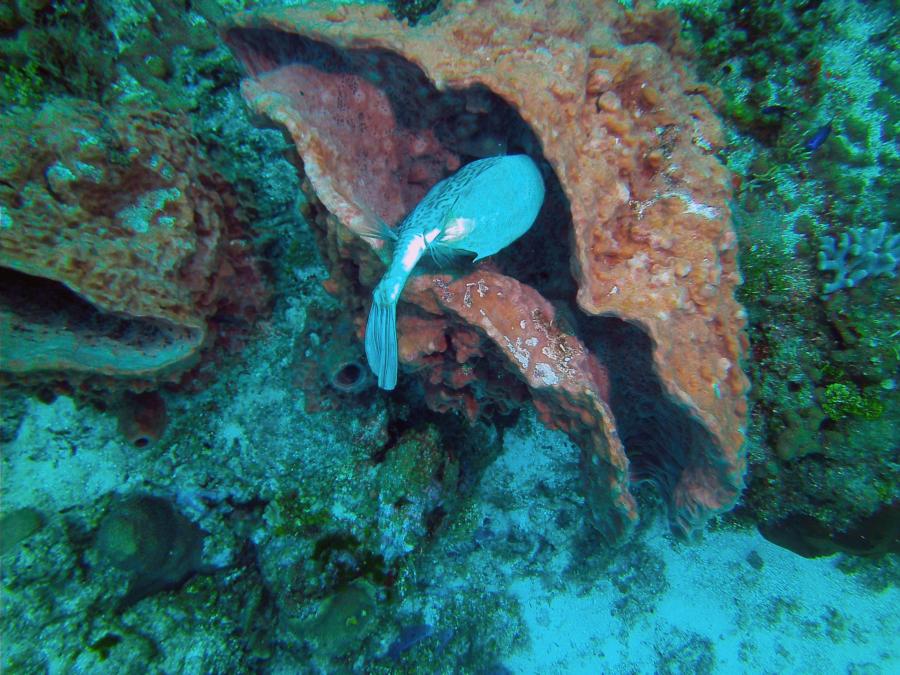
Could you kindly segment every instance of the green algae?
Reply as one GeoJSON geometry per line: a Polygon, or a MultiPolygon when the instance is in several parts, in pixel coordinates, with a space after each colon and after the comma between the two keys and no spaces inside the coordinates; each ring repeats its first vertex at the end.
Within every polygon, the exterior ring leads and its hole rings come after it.
{"type": "Polygon", "coordinates": [[[829,385],[824,389],[822,407],[824,413],[833,420],[839,420],[851,415],[857,416],[870,420],[878,419],[884,413],[884,404],[876,398],[862,396],[855,385],[846,383],[834,383],[829,385]]]}
{"type": "Polygon", "coordinates": [[[398,19],[408,21],[410,26],[414,26],[423,18],[435,10],[440,5],[440,0],[388,0],[387,4],[393,15],[398,19]]]}
{"type": "Polygon", "coordinates": [[[8,104],[22,106],[36,106],[46,98],[46,84],[39,73],[37,61],[29,61],[21,67],[12,64],[5,66],[5,70],[0,72],[0,105],[8,104]]]}
{"type": "Polygon", "coordinates": [[[106,25],[108,17],[107,8],[98,3],[88,3],[75,0],[64,0],[52,3],[35,3],[34,7],[24,10],[20,2],[16,33],[0,41],[0,108],[12,105],[35,106],[54,96],[65,95],[101,101],[115,76],[113,52],[107,47],[114,41],[106,25]]]}
{"type": "Polygon", "coordinates": [[[0,540],[0,556],[16,551],[21,543],[43,528],[45,521],[41,513],[34,508],[26,507],[3,513],[0,517],[0,532],[2,536],[0,540]]]}
{"type": "Polygon", "coordinates": [[[895,221],[898,207],[891,195],[897,180],[898,82],[896,19],[885,3],[824,3],[788,0],[766,0],[752,3],[666,2],[677,7],[696,48],[702,74],[722,89],[721,109],[730,146],[724,159],[744,179],[735,200],[735,222],[740,244],[739,262],[745,283],[736,294],[748,309],[751,352],[746,367],[751,379],[750,470],[742,507],[757,522],[776,523],[802,513],[835,533],[872,513],[893,498],[890,485],[898,480],[896,465],[890,463],[890,427],[900,425],[896,388],[898,313],[896,283],[888,278],[867,279],[862,287],[824,295],[825,278],[815,261],[823,236],[836,236],[850,228],[895,221]],[[832,131],[820,148],[805,148],[815,133],[831,122],[832,131]],[[852,27],[856,39],[848,44],[846,33],[852,27]]]}

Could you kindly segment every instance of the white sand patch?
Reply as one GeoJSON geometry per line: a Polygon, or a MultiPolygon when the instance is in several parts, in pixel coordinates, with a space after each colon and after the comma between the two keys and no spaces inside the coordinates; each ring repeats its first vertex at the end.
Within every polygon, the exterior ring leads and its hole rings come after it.
{"type": "MultiPolygon", "coordinates": [[[[900,673],[900,589],[874,593],[837,567],[839,557],[808,560],[773,544],[751,529],[707,532],[697,544],[675,542],[663,522],[657,522],[639,540],[666,579],[658,595],[640,598],[647,610],[622,611],[622,603],[629,601],[628,593],[639,593],[647,587],[635,582],[623,594],[611,578],[598,578],[595,587],[579,596],[569,582],[531,575],[518,577],[509,565],[497,565],[493,572],[510,574],[502,583],[520,601],[531,639],[530,648],[504,658],[504,665],[517,675],[542,674],[695,672],[724,673],[900,673]]],[[[536,480],[554,483],[554,473],[570,471],[578,453],[560,433],[520,426],[505,436],[506,453],[488,470],[483,486],[488,491],[500,483],[512,494],[529,495],[536,480]]],[[[548,526],[540,520],[538,504],[525,507],[513,500],[506,517],[519,528],[548,526]]],[[[551,577],[569,561],[570,550],[559,546],[552,562],[544,567],[551,577]]],[[[491,509],[496,529],[502,529],[503,509],[491,509]]],[[[628,569],[628,573],[656,575],[656,568],[646,570],[628,569]]]]}
{"type": "Polygon", "coordinates": [[[132,471],[139,463],[134,450],[121,440],[113,416],[100,413],[87,406],[78,408],[69,397],[60,396],[48,405],[31,398],[16,439],[2,448],[2,478],[0,488],[3,512],[26,507],[52,512],[87,503],[109,492],[123,490],[128,483],[139,478],[132,471]]]}

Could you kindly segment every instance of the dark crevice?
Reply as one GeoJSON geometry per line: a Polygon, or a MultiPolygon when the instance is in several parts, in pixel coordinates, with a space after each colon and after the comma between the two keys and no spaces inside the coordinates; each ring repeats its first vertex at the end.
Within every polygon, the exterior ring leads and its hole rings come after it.
{"type": "MultiPolygon", "coordinates": [[[[432,129],[442,145],[464,164],[485,156],[501,154],[529,154],[539,165],[546,184],[546,199],[534,226],[519,240],[491,258],[489,265],[533,288],[556,306],[562,324],[570,324],[582,340],[609,367],[612,386],[611,406],[631,464],[631,477],[634,482],[652,481],[670,505],[684,467],[708,463],[715,454],[715,441],[704,427],[665,392],[653,364],[651,339],[641,328],[616,318],[584,316],[575,305],[577,286],[570,272],[570,239],[573,228],[570,207],[559,180],[544,156],[539,138],[513,107],[481,85],[461,90],[439,91],[418,67],[394,53],[378,49],[340,51],[328,44],[293,34],[264,29],[232,29],[225,38],[253,77],[294,63],[310,66],[328,74],[353,74],[384,91],[399,125],[409,130],[432,129]]],[[[423,193],[410,188],[412,172],[405,176],[402,166],[392,182],[398,199],[410,210],[423,193]]],[[[447,420],[410,402],[417,425],[429,421],[446,432],[447,420]]],[[[448,271],[462,274],[472,269],[466,260],[453,262],[448,271]]],[[[690,519],[693,505],[687,504],[672,520],[690,519]]],[[[435,158],[437,181],[447,174],[435,158]]],[[[422,272],[435,272],[434,265],[423,261],[422,272]]],[[[414,398],[422,392],[413,385],[407,395],[414,398]]],[[[391,432],[396,437],[402,436],[402,428],[391,432]]],[[[365,120],[359,120],[359,129],[365,129],[365,120]]]]}
{"type": "Polygon", "coordinates": [[[46,329],[62,332],[83,334],[93,339],[106,339],[136,347],[148,347],[166,340],[171,331],[181,331],[176,327],[161,320],[121,316],[100,310],[62,283],[49,279],[30,275],[0,266],[0,309],[15,316],[10,337],[15,338],[17,326],[40,326],[46,329]]]}
{"type": "MultiPolygon", "coordinates": [[[[572,227],[568,201],[550,164],[544,159],[539,139],[514,108],[484,86],[478,85],[462,90],[439,91],[419,68],[396,54],[385,50],[338,50],[329,44],[300,36],[267,29],[233,29],[226,34],[226,40],[244,64],[250,75],[257,76],[289,64],[303,64],[329,74],[351,74],[365,79],[383,91],[390,101],[393,114],[400,126],[410,130],[432,129],[445,148],[458,156],[463,164],[488,156],[503,154],[528,154],[540,167],[546,186],[546,199],[535,224],[522,238],[491,258],[502,272],[536,289],[549,300],[571,308],[577,288],[569,270],[569,238],[572,227]]],[[[468,267],[464,260],[453,262],[448,269],[462,272],[468,267]]],[[[398,194],[405,191],[398,176],[398,194]]],[[[428,262],[422,261],[422,271],[429,270],[428,262]]]]}
{"type": "MultiPolygon", "coordinates": [[[[671,508],[676,487],[683,471],[688,466],[705,465],[715,453],[716,443],[708,430],[681,405],[672,399],[664,389],[653,362],[653,342],[646,332],[637,325],[612,317],[588,317],[580,315],[579,332],[586,345],[608,366],[611,386],[610,405],[616,420],[618,432],[630,462],[630,477],[632,482],[650,481],[655,484],[671,508]]],[[[673,524],[683,527],[685,523],[679,523],[679,518],[691,515],[670,512],[673,524]]]]}

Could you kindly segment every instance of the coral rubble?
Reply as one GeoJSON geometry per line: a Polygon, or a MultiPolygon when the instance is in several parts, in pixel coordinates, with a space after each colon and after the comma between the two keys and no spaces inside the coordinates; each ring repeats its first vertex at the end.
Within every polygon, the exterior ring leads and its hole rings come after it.
{"type": "Polygon", "coordinates": [[[224,37],[249,72],[242,89],[252,107],[285,126],[294,139],[316,202],[320,244],[330,268],[329,289],[342,297],[361,325],[369,290],[382,269],[383,243],[370,238],[373,216],[393,224],[409,211],[434,183],[477,156],[523,151],[542,160],[551,194],[524,261],[501,255],[493,264],[501,269],[460,279],[425,275],[405,293],[399,315],[401,361],[418,370],[427,358],[433,408],[441,409],[448,398],[469,414],[502,397],[491,392],[491,380],[504,372],[519,373],[545,420],[570,431],[582,448],[589,493],[611,496],[594,502],[597,526],[613,541],[628,533],[636,517],[629,482],[649,478],[661,486],[677,528],[689,531],[734,502],[742,484],[746,380],[739,366],[745,313],[732,297],[738,277],[728,203],[732,180],[714,154],[723,141],[710,101],[714,93],[691,78],[674,13],[624,9],[616,3],[583,1],[550,8],[540,2],[455,3],[445,14],[411,30],[396,23],[385,7],[312,5],[239,14],[224,37]],[[603,370],[575,336],[599,333],[598,315],[636,325],[652,358],[632,360],[650,370],[644,377],[617,377],[617,362],[606,363],[614,387],[626,392],[642,381],[646,406],[613,406],[612,413],[647,422],[614,422],[596,379],[603,370]],[[571,345],[574,357],[557,351],[539,335],[542,314],[551,325],[553,314],[543,292],[569,317],[553,327],[556,345],[571,345]],[[408,330],[430,323],[427,343],[412,348],[408,330]],[[622,455],[617,427],[629,457],[622,455]]]}

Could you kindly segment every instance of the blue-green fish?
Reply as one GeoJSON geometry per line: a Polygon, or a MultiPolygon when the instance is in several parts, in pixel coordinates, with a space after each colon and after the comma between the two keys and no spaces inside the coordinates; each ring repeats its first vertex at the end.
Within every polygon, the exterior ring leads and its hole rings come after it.
{"type": "Polygon", "coordinates": [[[390,390],[396,386],[398,365],[396,322],[397,303],[407,280],[426,250],[438,257],[466,252],[475,254],[474,262],[496,253],[526,233],[538,215],[545,193],[544,183],[536,165],[527,155],[489,157],[469,163],[453,175],[437,183],[390,236],[395,240],[392,259],[387,272],[373,291],[373,301],[366,328],[365,349],[370,368],[377,375],[379,387],[390,390]]]}

